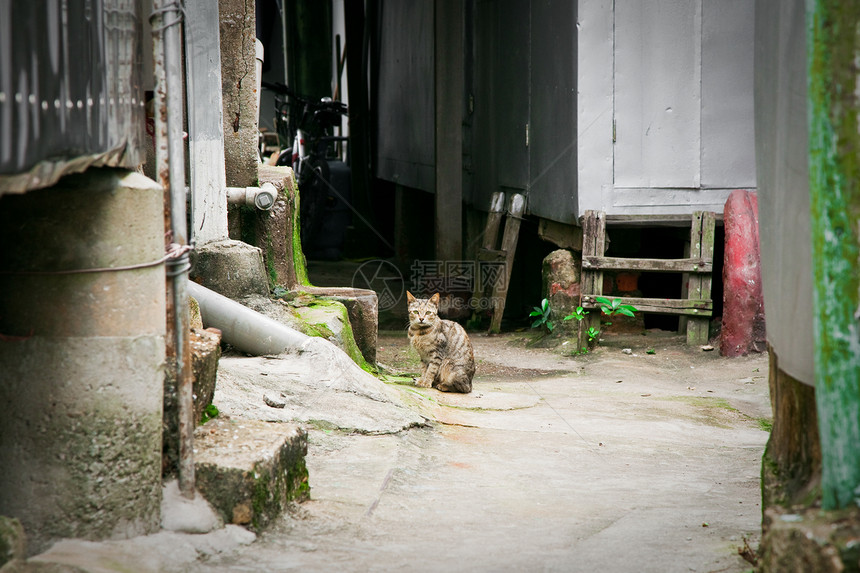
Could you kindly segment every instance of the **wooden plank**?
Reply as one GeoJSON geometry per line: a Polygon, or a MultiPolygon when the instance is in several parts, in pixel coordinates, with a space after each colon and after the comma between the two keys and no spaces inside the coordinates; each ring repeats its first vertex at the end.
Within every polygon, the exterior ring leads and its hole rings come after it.
{"type": "Polygon", "coordinates": [[[436,188],[435,199],[436,212],[435,217],[435,256],[438,261],[456,261],[462,259],[463,136],[462,119],[465,115],[464,106],[465,51],[463,46],[465,19],[464,0],[437,0],[434,4],[436,22],[445,22],[445,26],[435,26],[435,58],[435,184],[436,188]]]}
{"type": "MultiPolygon", "coordinates": [[[[476,254],[477,263],[489,261],[500,261],[504,259],[504,253],[496,248],[497,241],[505,202],[505,194],[501,192],[493,192],[490,207],[482,239],[482,245],[476,254]]],[[[487,281],[483,275],[484,271],[479,263],[474,287],[473,298],[479,300],[484,299],[487,281]]]]}
{"type": "MultiPolygon", "coordinates": [[[[683,215],[659,214],[650,215],[636,214],[611,214],[606,216],[606,223],[607,227],[688,227],[690,224],[691,215],[687,214],[683,215]]],[[[723,213],[715,213],[715,221],[722,225],[723,217],[723,213]]]]}
{"type": "Polygon", "coordinates": [[[516,193],[510,197],[501,248],[506,253],[504,275],[504,281],[498,281],[494,288],[491,303],[494,310],[489,331],[491,333],[499,333],[505,305],[508,287],[513,264],[521,221],[525,208],[525,198],[522,194],[516,193]]]}
{"type": "MultiPolygon", "coordinates": [[[[692,256],[698,256],[707,261],[713,261],[714,243],[715,217],[713,212],[695,212],[692,217],[690,248],[692,256]]],[[[708,317],[696,318],[690,317],[687,324],[687,345],[699,345],[708,343],[709,321],[708,317]]],[[[703,273],[690,276],[688,296],[694,299],[710,299],[712,277],[703,273]]]]}
{"type": "MultiPolygon", "coordinates": [[[[710,317],[713,309],[713,301],[708,299],[672,299],[654,298],[620,297],[611,296],[606,298],[615,299],[621,299],[622,303],[631,305],[639,312],[659,314],[673,314],[710,317]]],[[[595,309],[600,308],[595,299],[600,294],[582,294],[582,307],[589,309],[595,309]]]]}
{"type": "Polygon", "coordinates": [[[676,272],[709,273],[713,272],[713,263],[702,258],[668,259],[638,259],[596,256],[583,256],[582,269],[621,270],[632,270],[658,272],[676,272]]]}
{"type": "MultiPolygon", "coordinates": [[[[685,272],[682,276],[681,291],[681,298],[685,299],[689,298],[689,286],[690,274],[685,272]]],[[[687,331],[688,320],[687,316],[679,316],[678,334],[685,334],[687,331]]],[[[689,259],[690,256],[690,242],[688,238],[684,245],[684,256],[689,259]]]]}
{"type": "Polygon", "coordinates": [[[492,196],[490,209],[485,227],[485,230],[482,239],[482,247],[489,250],[494,249],[495,250],[505,202],[505,194],[502,192],[494,192],[492,196]]]}
{"type": "MultiPolygon", "coordinates": [[[[583,259],[590,257],[602,257],[605,253],[605,213],[601,211],[586,210],[582,220],[583,232],[583,259]]],[[[582,287],[582,292],[593,293],[598,296],[602,295],[603,283],[603,272],[599,269],[583,268],[581,283],[582,287]]],[[[600,329],[600,313],[589,313],[580,323],[577,345],[579,350],[588,346],[587,330],[592,327],[600,329]]]]}
{"type": "Polygon", "coordinates": [[[478,261],[504,261],[506,258],[506,252],[502,250],[479,248],[476,255],[478,261]]]}

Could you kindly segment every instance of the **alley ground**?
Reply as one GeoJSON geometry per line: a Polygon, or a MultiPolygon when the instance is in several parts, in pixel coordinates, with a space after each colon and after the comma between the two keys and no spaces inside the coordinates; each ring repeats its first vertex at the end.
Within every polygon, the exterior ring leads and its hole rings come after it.
{"type": "MultiPolygon", "coordinates": [[[[531,332],[511,333],[499,336],[473,335],[478,365],[473,394],[461,396],[397,386],[435,419],[428,426],[386,435],[354,435],[309,428],[310,500],[299,505],[252,544],[185,564],[184,571],[460,571],[743,572],[753,568],[737,554],[745,539],[755,548],[760,530],[760,465],[770,417],[766,355],[729,359],[685,345],[681,336],[658,330],[605,337],[603,345],[586,356],[565,356],[567,344],[551,349],[531,346],[531,332]]],[[[380,333],[378,361],[397,371],[413,370],[417,359],[400,330],[380,333]]]]}

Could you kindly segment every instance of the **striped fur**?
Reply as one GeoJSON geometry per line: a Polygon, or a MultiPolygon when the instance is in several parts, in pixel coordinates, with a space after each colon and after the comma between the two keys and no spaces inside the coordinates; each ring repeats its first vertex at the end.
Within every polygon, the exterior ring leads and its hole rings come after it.
{"type": "Polygon", "coordinates": [[[407,292],[408,307],[410,324],[408,331],[408,336],[411,344],[419,354],[422,362],[422,374],[416,381],[416,385],[423,387],[432,387],[445,392],[454,392],[469,393],[475,370],[474,352],[467,333],[458,323],[440,318],[437,313],[440,299],[438,292],[428,299],[416,299],[411,293],[407,292]]]}

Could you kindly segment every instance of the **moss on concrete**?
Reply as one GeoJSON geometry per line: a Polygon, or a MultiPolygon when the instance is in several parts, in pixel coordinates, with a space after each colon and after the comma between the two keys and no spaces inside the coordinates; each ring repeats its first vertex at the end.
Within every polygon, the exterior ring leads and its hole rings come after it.
{"type": "Polygon", "coordinates": [[[26,556],[26,536],[22,525],[18,519],[0,516],[0,567],[14,559],[24,559],[26,556]]]}
{"type": "Polygon", "coordinates": [[[358,365],[364,370],[372,374],[377,375],[377,368],[366,361],[356,341],[346,306],[340,302],[327,297],[318,297],[306,292],[292,292],[290,304],[296,309],[295,315],[300,319],[304,328],[300,329],[307,335],[325,338],[335,343],[358,365]],[[333,332],[331,326],[327,323],[319,320],[319,314],[335,316],[342,326],[340,333],[333,332]]]}
{"type": "Polygon", "coordinates": [[[277,424],[244,420],[240,425],[228,420],[213,420],[198,432],[199,461],[196,465],[198,489],[226,521],[248,526],[257,532],[263,530],[285,511],[288,502],[306,500],[309,495],[308,472],[305,461],[307,449],[307,436],[303,430],[286,430],[285,434],[271,435],[277,424]]]}

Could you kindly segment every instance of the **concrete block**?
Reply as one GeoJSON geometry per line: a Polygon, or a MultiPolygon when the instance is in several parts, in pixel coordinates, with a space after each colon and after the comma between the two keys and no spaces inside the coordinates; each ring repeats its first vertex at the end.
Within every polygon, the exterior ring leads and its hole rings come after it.
{"type": "Polygon", "coordinates": [[[140,174],[114,169],[94,169],[62,179],[55,187],[0,199],[0,270],[0,312],[0,334],[20,336],[0,344],[0,401],[4,406],[0,430],[0,514],[19,518],[30,536],[29,551],[38,552],[60,537],[95,539],[123,538],[150,533],[159,528],[161,485],[161,440],[165,315],[164,267],[159,264],[126,270],[121,268],[158,261],[163,255],[163,193],[161,187],[140,174]],[[68,271],[108,269],[82,273],[68,271]]]}
{"type": "Polygon", "coordinates": [[[185,497],[180,493],[177,479],[167,480],[163,487],[162,502],[162,526],[164,530],[188,533],[202,534],[211,532],[224,526],[221,519],[202,495],[197,494],[191,499],[185,497]]]}
{"type": "Polygon", "coordinates": [[[225,240],[206,244],[195,250],[193,258],[194,265],[191,275],[192,280],[224,296],[236,300],[251,294],[269,295],[269,285],[263,262],[261,249],[239,241],[225,240]]]}
{"type": "Polygon", "coordinates": [[[227,186],[236,187],[256,186],[259,157],[257,148],[258,138],[258,117],[256,83],[256,26],[255,11],[250,9],[246,0],[219,0],[223,119],[224,147],[227,186]]]}
{"type": "Polygon", "coordinates": [[[338,302],[346,307],[352,336],[364,359],[371,365],[376,365],[376,354],[378,335],[378,296],[375,291],[367,289],[328,287],[308,287],[303,290],[321,298],[338,302]]]}
{"type": "Polygon", "coordinates": [[[549,302],[552,313],[551,318],[555,326],[555,332],[571,335],[578,332],[579,321],[575,320],[564,321],[563,318],[574,312],[580,303],[581,287],[581,258],[575,256],[570,250],[560,249],[552,252],[544,258],[542,272],[544,293],[549,302]]]}
{"type": "Polygon", "coordinates": [[[769,508],[765,510],[763,520],[764,534],[759,548],[758,573],[780,573],[788,571],[826,573],[838,573],[860,570],[860,509],[854,507],[845,510],[827,512],[817,508],[790,510],[779,508],[769,508]]]}
{"type": "Polygon", "coordinates": [[[286,423],[273,423],[250,420],[234,420],[218,417],[197,428],[195,432],[195,464],[198,489],[226,522],[246,526],[258,533],[285,511],[290,500],[303,501],[309,497],[308,471],[304,462],[307,451],[307,433],[297,425],[286,423]]]}
{"type": "Polygon", "coordinates": [[[766,348],[766,337],[761,275],[757,197],[752,191],[736,190],[730,194],[724,210],[725,244],[723,278],[723,313],[720,340],[720,350],[722,355],[731,357],[745,355],[751,352],[764,352],[766,348]]]}
{"type": "Polygon", "coordinates": [[[267,166],[263,165],[258,170],[260,185],[266,182],[274,184],[279,193],[274,207],[269,211],[256,213],[255,235],[258,245],[262,248],[266,267],[271,282],[289,289],[307,285],[308,281],[305,258],[302,249],[299,234],[299,200],[294,173],[290,167],[267,166]]]}
{"type": "Polygon", "coordinates": [[[204,409],[211,403],[214,395],[217,374],[218,362],[221,355],[220,343],[222,334],[217,329],[212,328],[208,329],[191,329],[190,344],[192,355],[193,388],[194,404],[194,421],[195,425],[200,423],[204,409]]]}

